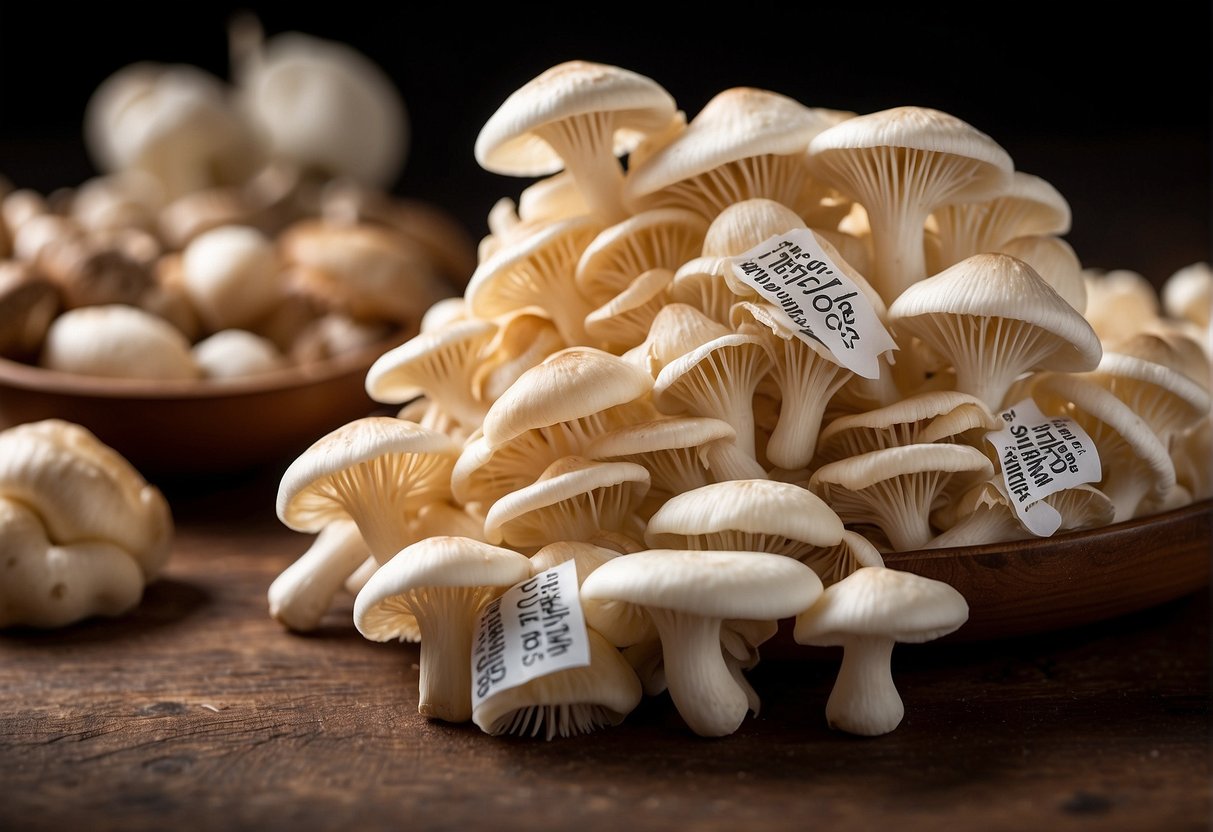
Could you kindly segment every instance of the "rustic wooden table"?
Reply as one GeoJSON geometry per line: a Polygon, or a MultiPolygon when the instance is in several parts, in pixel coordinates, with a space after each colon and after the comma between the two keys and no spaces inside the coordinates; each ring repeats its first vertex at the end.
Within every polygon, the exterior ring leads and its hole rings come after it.
{"type": "Polygon", "coordinates": [[[349,598],[312,635],[290,635],[267,615],[265,591],[273,577],[304,550],[307,539],[280,526],[272,511],[277,472],[272,469],[225,486],[169,490],[179,531],[169,569],[132,615],[54,632],[10,631],[0,636],[0,830],[329,830],[620,829],[983,829],[1198,830],[1210,825],[1210,605],[1204,592],[1117,620],[1045,636],[972,644],[901,645],[894,652],[895,677],[908,709],[900,728],[881,738],[859,738],[830,731],[822,713],[837,666],[832,655],[765,660],[750,675],[764,706],[733,735],[712,741],[689,734],[667,697],[649,698],[621,726],[582,737],[551,741],[492,738],[474,726],[430,723],[417,715],[417,646],[366,642],[351,626],[349,598]]]}

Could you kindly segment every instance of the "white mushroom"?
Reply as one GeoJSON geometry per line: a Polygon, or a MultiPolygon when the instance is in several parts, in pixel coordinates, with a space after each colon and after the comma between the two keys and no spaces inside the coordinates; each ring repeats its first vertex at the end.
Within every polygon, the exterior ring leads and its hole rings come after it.
{"type": "Polygon", "coordinates": [[[830,727],[857,735],[878,736],[894,731],[904,717],[904,703],[893,680],[891,667],[892,649],[897,642],[918,643],[933,640],[954,632],[968,620],[969,606],[963,596],[948,584],[886,567],[863,567],[826,589],[812,606],[796,616],[794,638],[797,643],[815,646],[843,646],[842,664],[826,706],[826,717],[830,727]]]}
{"type": "Polygon", "coordinates": [[[163,319],[136,307],[118,304],[77,308],[59,315],[49,326],[39,363],[49,369],[76,374],[115,378],[167,380],[188,380],[200,377],[200,370],[192,355],[190,342],[180,331],[163,319]]]}
{"type": "Polygon", "coordinates": [[[606,226],[627,216],[620,199],[624,173],[617,159],[635,147],[646,134],[666,129],[676,110],[672,96],[651,79],[619,67],[585,61],[568,61],[550,68],[509,95],[482,128],[475,143],[475,160],[487,170],[506,175],[534,177],[567,170],[576,182],[593,214],[606,226]]]}
{"type": "Polygon", "coordinates": [[[158,576],[169,558],[174,528],[170,507],[159,489],[149,484],[122,456],[81,425],[55,419],[17,425],[0,433],[0,499],[4,506],[5,533],[0,536],[0,574],[9,573],[0,583],[0,625],[62,626],[93,614],[116,615],[131,609],[139,600],[144,585],[158,576]]]}
{"type": "Polygon", "coordinates": [[[613,558],[590,574],[581,586],[583,600],[616,601],[644,607],[660,634],[666,682],[675,707],[693,733],[707,737],[724,736],[736,731],[751,708],[749,692],[738,683],[722,651],[722,623],[726,618],[768,622],[794,616],[811,606],[822,591],[821,581],[810,568],[791,558],[763,553],[723,551],[646,550],[613,558]]]}
{"type": "Polygon", "coordinates": [[[420,633],[419,713],[431,718],[458,723],[472,719],[472,645],[476,616],[483,607],[510,586],[530,576],[530,560],[516,552],[458,536],[434,536],[404,548],[397,557],[378,569],[356,596],[353,615],[356,628],[368,640],[384,642],[402,638],[415,625],[420,633]],[[403,621],[407,629],[403,634],[399,623],[403,621]]]}

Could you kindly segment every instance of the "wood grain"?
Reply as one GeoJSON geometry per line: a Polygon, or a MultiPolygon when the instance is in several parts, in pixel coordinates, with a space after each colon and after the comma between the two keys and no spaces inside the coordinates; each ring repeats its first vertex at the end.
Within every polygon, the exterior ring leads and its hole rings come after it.
{"type": "Polygon", "coordinates": [[[0,824],[1,830],[422,830],[531,829],[630,830],[983,829],[1208,830],[1210,817],[1210,637],[1208,596],[1204,591],[1092,626],[1028,637],[969,644],[900,645],[894,653],[895,677],[907,708],[902,726],[882,738],[857,738],[828,730],[822,717],[838,658],[826,650],[759,664],[749,678],[763,700],[762,712],[729,737],[709,741],[690,734],[665,696],[648,699],[621,726],[582,737],[551,741],[491,738],[472,726],[428,722],[417,715],[417,646],[368,643],[351,627],[347,597],[313,635],[290,635],[268,617],[264,592],[275,575],[305,549],[307,539],[283,529],[273,516],[273,471],[267,476],[204,492],[171,494],[179,529],[170,568],[131,615],[52,632],[10,631],[0,635],[0,824]]]}

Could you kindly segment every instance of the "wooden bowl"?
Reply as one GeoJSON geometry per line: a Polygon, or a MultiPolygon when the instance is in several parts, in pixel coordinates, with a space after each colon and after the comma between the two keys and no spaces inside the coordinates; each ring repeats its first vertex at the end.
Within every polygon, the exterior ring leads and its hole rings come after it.
{"type": "Polygon", "coordinates": [[[0,358],[0,428],[54,417],[83,425],[126,458],[149,480],[182,480],[202,475],[232,474],[291,458],[332,429],[382,407],[371,400],[364,389],[365,375],[374,360],[408,336],[402,334],[374,345],[325,360],[238,380],[162,381],[104,378],[57,372],[0,358]]]}
{"type": "Polygon", "coordinates": [[[885,554],[885,565],[949,583],[964,595],[970,606],[969,620],[948,639],[955,641],[972,641],[1033,634],[1090,624],[1146,609],[1209,587],[1213,552],[1213,500],[1205,500],[1168,512],[1100,528],[1032,540],[945,549],[885,554]]]}

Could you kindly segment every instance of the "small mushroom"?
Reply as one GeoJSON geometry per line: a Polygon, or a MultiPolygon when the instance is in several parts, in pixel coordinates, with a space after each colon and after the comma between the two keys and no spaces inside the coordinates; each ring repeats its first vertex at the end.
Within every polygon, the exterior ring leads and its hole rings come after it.
{"type": "Polygon", "coordinates": [[[923,643],[955,632],[968,620],[969,606],[963,596],[948,584],[902,571],[877,566],[861,568],[826,589],[814,603],[796,616],[793,639],[801,645],[843,647],[842,663],[825,709],[829,726],[852,734],[872,736],[886,735],[898,727],[904,715],[904,703],[893,680],[891,664],[892,651],[896,643],[923,643]]]}
{"type": "Polygon", "coordinates": [[[400,619],[410,628],[415,624],[420,631],[419,714],[454,724],[472,719],[472,644],[476,616],[484,606],[510,586],[529,577],[531,562],[519,553],[475,540],[456,536],[434,536],[410,545],[375,572],[355,598],[353,615],[356,628],[368,640],[384,642],[401,638],[400,619]]]}
{"type": "Polygon", "coordinates": [[[627,216],[622,204],[623,171],[618,159],[637,146],[645,134],[665,130],[677,109],[672,96],[651,79],[619,67],[586,61],[568,61],[552,67],[511,93],[481,129],[475,143],[475,160],[488,171],[505,175],[535,177],[568,170],[595,216],[606,226],[627,216]]]}
{"type": "Polygon", "coordinates": [[[226,380],[241,379],[282,369],[288,366],[288,362],[272,341],[249,331],[240,329],[228,329],[213,333],[195,344],[192,349],[194,360],[205,379],[226,380]]]}
{"type": "Polygon", "coordinates": [[[459,446],[446,435],[404,420],[379,415],[353,420],[317,440],[287,467],[280,482],[276,503],[277,518],[294,531],[317,533],[335,519],[353,519],[373,556],[382,564],[390,561],[405,545],[414,542],[408,520],[424,505],[448,498],[450,473],[459,446]]]}
{"type": "Polygon", "coordinates": [[[51,324],[60,311],[61,301],[57,288],[27,263],[12,259],[0,261],[0,355],[16,360],[30,362],[35,361],[51,324]]]}
{"type": "Polygon", "coordinates": [[[63,312],[49,326],[40,357],[40,366],[63,372],[113,378],[131,378],[165,380],[199,378],[200,370],[194,359],[188,339],[167,321],[137,307],[116,304],[83,307],[63,312]]]}
{"type": "Polygon", "coordinates": [[[693,733],[707,737],[727,736],[737,730],[751,708],[750,692],[738,682],[723,653],[722,626],[723,620],[773,621],[794,616],[813,605],[822,591],[821,582],[810,568],[786,556],[752,552],[660,550],[624,554],[607,562],[586,577],[581,589],[583,601],[618,601],[643,607],[660,634],[666,684],[675,707],[693,733]]]}
{"type": "Polygon", "coordinates": [[[181,265],[182,283],[203,323],[212,332],[230,328],[248,328],[269,312],[284,293],[279,260],[273,241],[262,232],[252,227],[227,225],[215,228],[195,237],[183,251],[181,265]]]}

